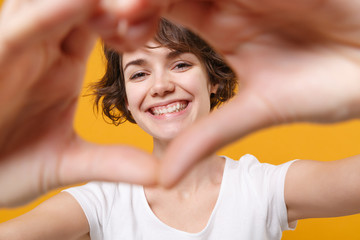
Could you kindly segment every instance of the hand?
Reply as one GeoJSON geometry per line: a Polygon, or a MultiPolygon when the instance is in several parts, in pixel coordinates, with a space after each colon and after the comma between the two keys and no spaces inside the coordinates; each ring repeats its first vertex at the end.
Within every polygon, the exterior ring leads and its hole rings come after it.
{"type": "Polygon", "coordinates": [[[360,39],[360,18],[358,14],[360,7],[355,1],[310,1],[298,0],[289,2],[284,0],[249,1],[239,0],[186,1],[172,1],[164,14],[173,21],[184,24],[202,36],[222,54],[238,75],[240,87],[237,96],[229,103],[196,124],[173,141],[164,160],[160,178],[163,185],[172,186],[194,164],[223,146],[252,132],[269,126],[303,121],[324,123],[341,121],[360,116],[360,39]],[[192,144],[188,144],[190,138],[192,144]]]}
{"type": "Polygon", "coordinates": [[[96,15],[91,21],[91,25],[94,30],[101,35],[102,40],[109,46],[122,52],[127,51],[132,51],[142,46],[153,36],[157,29],[158,21],[160,14],[168,4],[168,1],[154,0],[155,1],[149,0],[100,0],[100,4],[101,6],[96,15]]]}
{"type": "Polygon", "coordinates": [[[37,0],[33,1],[21,0],[10,0],[4,3],[0,17],[0,117],[0,207],[19,205],[49,190],[60,186],[92,180],[123,181],[147,185],[155,182],[156,159],[141,151],[123,146],[100,146],[86,142],[79,138],[73,128],[73,117],[85,70],[87,58],[96,40],[96,36],[88,26],[88,22],[92,21],[94,13],[99,13],[99,2],[95,0],[37,0]]]}

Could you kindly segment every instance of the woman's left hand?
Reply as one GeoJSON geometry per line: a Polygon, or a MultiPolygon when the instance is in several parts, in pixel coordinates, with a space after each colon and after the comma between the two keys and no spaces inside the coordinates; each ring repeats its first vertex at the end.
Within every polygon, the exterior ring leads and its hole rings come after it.
{"type": "MultiPolygon", "coordinates": [[[[348,0],[343,1],[331,0],[296,0],[291,2],[283,0],[134,0],[130,5],[126,6],[127,12],[115,7],[112,11],[135,21],[141,20],[145,16],[156,16],[160,14],[175,22],[185,25],[201,36],[223,55],[238,76],[240,86],[237,96],[222,108],[196,124],[173,141],[164,160],[160,180],[165,185],[172,185],[194,164],[223,146],[250,133],[266,127],[294,122],[334,122],[360,117],[360,19],[359,14],[360,6],[356,1],[348,0]]],[[[126,1],[115,1],[124,4],[126,1]]]]}
{"type": "Polygon", "coordinates": [[[310,122],[325,123],[341,121],[360,117],[360,19],[359,14],[360,6],[356,1],[348,0],[343,1],[331,0],[296,0],[291,2],[284,0],[192,0],[169,1],[169,5],[162,13],[169,19],[185,25],[200,35],[222,54],[237,74],[240,86],[237,96],[218,111],[213,112],[209,117],[200,121],[173,141],[167,153],[162,170],[161,180],[164,185],[172,185],[194,164],[223,146],[250,133],[266,127],[295,122],[310,122]]]}

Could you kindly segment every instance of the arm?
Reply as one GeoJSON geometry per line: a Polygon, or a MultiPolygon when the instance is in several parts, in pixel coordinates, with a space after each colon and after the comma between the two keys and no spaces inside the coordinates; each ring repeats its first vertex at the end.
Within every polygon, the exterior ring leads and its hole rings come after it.
{"type": "Polygon", "coordinates": [[[82,209],[75,199],[70,194],[63,192],[46,201],[31,211],[19,217],[4,223],[0,225],[0,240],[50,240],[80,240],[90,239],[89,234],[89,226],[85,215],[82,209]]]}
{"type": "Polygon", "coordinates": [[[298,161],[292,164],[288,171],[285,182],[285,199],[288,210],[288,221],[291,222],[295,220],[307,218],[334,217],[355,214],[360,212],[360,155],[351,157],[340,160],[327,162],[309,161],[308,160],[298,161]]]}

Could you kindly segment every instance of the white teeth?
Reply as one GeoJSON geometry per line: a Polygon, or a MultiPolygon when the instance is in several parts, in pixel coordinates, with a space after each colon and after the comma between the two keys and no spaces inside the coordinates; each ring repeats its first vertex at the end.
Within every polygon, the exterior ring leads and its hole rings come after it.
{"type": "Polygon", "coordinates": [[[171,104],[167,106],[157,107],[152,108],[151,110],[154,115],[161,115],[170,113],[179,112],[186,108],[187,107],[187,103],[179,103],[179,102],[175,104],[171,104]]]}

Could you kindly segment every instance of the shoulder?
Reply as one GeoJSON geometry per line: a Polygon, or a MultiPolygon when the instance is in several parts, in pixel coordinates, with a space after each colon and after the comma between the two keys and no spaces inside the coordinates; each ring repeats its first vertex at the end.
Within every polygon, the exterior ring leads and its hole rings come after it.
{"type": "Polygon", "coordinates": [[[233,196],[236,192],[238,195],[238,202],[243,202],[243,205],[262,216],[266,219],[267,225],[271,225],[282,228],[282,231],[290,229],[288,224],[287,215],[287,210],[285,202],[285,197],[284,193],[286,176],[289,168],[294,161],[287,162],[279,165],[275,165],[266,163],[262,163],[253,155],[248,154],[243,156],[238,161],[227,158],[229,185],[232,190],[233,196]]]}
{"type": "Polygon", "coordinates": [[[277,191],[278,188],[283,189],[287,172],[289,168],[294,161],[287,162],[279,165],[275,165],[266,163],[261,163],[254,155],[246,154],[238,160],[233,160],[226,157],[227,164],[227,168],[226,173],[231,182],[241,186],[242,189],[250,189],[253,191],[257,189],[259,192],[266,193],[270,191],[277,191]]]}
{"type": "Polygon", "coordinates": [[[132,192],[136,186],[129,184],[124,183],[102,182],[91,182],[84,185],[67,189],[63,192],[67,192],[73,196],[81,206],[86,213],[93,212],[91,213],[105,212],[109,212],[115,204],[122,204],[124,201],[128,203],[128,199],[132,197],[132,192]]]}
{"type": "Polygon", "coordinates": [[[73,196],[81,207],[86,216],[89,224],[91,237],[102,239],[106,231],[105,230],[112,221],[111,220],[115,215],[115,219],[119,214],[112,214],[121,212],[122,214],[126,214],[133,200],[134,192],[138,191],[139,187],[135,185],[122,183],[102,182],[91,182],[84,185],[64,190],[73,196]]]}
{"type": "Polygon", "coordinates": [[[64,191],[69,193],[73,195],[77,195],[81,194],[86,195],[100,196],[105,195],[110,196],[108,195],[116,194],[120,192],[124,192],[128,191],[132,188],[131,184],[122,183],[110,182],[90,182],[83,185],[74,187],[64,190],[64,191]]]}
{"type": "Polygon", "coordinates": [[[69,193],[82,205],[81,203],[90,203],[95,205],[100,203],[108,205],[111,205],[113,201],[117,201],[121,198],[128,197],[136,186],[131,184],[114,182],[90,182],[84,185],[71,188],[64,190],[64,191],[69,193]]]}
{"type": "Polygon", "coordinates": [[[269,173],[275,171],[287,171],[288,167],[295,161],[290,161],[279,165],[275,165],[267,163],[262,163],[254,156],[250,154],[247,154],[243,156],[238,160],[234,160],[225,156],[229,169],[235,169],[242,172],[247,172],[250,174],[260,174],[269,173]]]}

